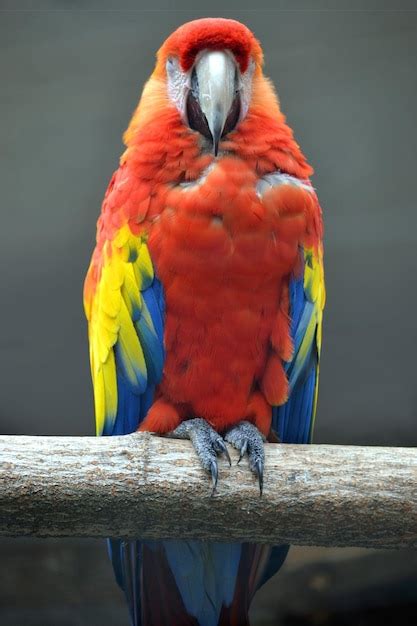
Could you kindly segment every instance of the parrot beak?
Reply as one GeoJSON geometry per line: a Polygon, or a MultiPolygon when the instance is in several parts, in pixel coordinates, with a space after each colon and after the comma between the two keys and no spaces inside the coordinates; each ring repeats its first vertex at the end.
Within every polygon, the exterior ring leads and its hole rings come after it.
{"type": "Polygon", "coordinates": [[[214,155],[217,156],[221,137],[234,128],[239,119],[240,111],[240,98],[238,88],[239,73],[232,55],[223,51],[205,51],[195,64],[195,73],[194,96],[198,102],[212,138],[214,155]]]}

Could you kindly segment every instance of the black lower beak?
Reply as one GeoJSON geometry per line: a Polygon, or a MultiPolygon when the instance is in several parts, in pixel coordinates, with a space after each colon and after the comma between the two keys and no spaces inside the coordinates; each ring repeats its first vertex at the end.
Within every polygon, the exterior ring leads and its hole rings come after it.
{"type": "Polygon", "coordinates": [[[215,157],[219,154],[219,144],[221,139],[235,128],[239,120],[240,112],[240,97],[238,91],[235,96],[225,121],[220,109],[213,115],[212,122],[212,128],[210,128],[208,121],[201,108],[199,101],[191,90],[187,100],[187,120],[190,128],[197,131],[208,139],[211,139],[213,147],[213,153],[215,157]]]}
{"type": "Polygon", "coordinates": [[[218,154],[219,145],[223,132],[223,122],[220,118],[215,124],[212,133],[213,151],[215,158],[218,154]]]}

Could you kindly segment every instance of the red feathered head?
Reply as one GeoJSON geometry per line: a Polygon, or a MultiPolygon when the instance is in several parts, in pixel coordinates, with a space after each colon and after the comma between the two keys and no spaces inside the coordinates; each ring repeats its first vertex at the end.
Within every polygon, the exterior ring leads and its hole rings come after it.
{"type": "Polygon", "coordinates": [[[173,55],[179,58],[181,67],[185,72],[191,68],[199,52],[203,50],[229,50],[234,56],[240,68],[241,72],[245,72],[251,58],[258,64],[262,64],[263,57],[261,46],[250,30],[238,21],[220,18],[205,18],[186,23],[180,27],[169,36],[158,52],[158,61],[164,63],[169,55],[173,55]]]}

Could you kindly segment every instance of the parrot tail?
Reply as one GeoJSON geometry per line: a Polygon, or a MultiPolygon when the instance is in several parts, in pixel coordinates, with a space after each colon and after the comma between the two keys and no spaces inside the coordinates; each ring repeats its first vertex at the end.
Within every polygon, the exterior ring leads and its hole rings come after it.
{"type": "Polygon", "coordinates": [[[132,626],[249,626],[249,610],[252,599],[257,590],[281,565],[288,551],[288,546],[273,547],[253,544],[232,544],[196,541],[173,541],[149,542],[109,540],[109,549],[117,580],[124,592],[128,603],[132,626]]]}

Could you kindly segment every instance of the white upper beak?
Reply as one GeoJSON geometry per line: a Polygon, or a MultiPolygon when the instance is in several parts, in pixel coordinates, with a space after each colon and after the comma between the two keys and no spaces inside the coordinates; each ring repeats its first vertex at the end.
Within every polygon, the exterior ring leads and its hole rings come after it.
{"type": "Polygon", "coordinates": [[[223,51],[205,51],[198,60],[195,67],[198,81],[199,101],[201,109],[206,118],[213,140],[214,152],[217,154],[219,142],[230,110],[232,105],[236,90],[236,65],[231,55],[223,51]]]}

